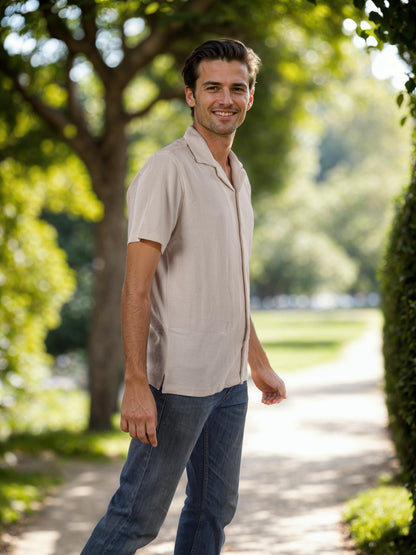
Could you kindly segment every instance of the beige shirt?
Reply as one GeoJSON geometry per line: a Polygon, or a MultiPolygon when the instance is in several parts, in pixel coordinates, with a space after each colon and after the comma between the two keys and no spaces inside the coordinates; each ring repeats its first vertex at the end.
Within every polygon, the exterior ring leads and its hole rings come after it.
{"type": "Polygon", "coordinates": [[[147,371],[150,384],[164,392],[193,396],[206,396],[247,380],[247,362],[249,327],[249,257],[252,243],[253,221],[250,186],[246,173],[235,155],[231,152],[232,185],[201,135],[190,125],[183,137],[151,156],[130,185],[127,195],[129,214],[128,242],[134,242],[144,238],[162,244],[162,253],[152,285],[151,300],[151,317],[147,354],[147,371]]]}

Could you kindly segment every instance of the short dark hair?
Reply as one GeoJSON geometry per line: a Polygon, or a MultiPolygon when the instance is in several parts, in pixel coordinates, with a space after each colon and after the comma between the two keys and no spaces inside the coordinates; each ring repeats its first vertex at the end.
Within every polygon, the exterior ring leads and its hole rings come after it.
{"type": "Polygon", "coordinates": [[[214,60],[239,61],[245,64],[248,69],[250,90],[254,87],[257,75],[260,67],[261,61],[252,49],[247,47],[239,40],[227,39],[222,39],[208,40],[196,48],[188,57],[185,62],[182,72],[185,86],[190,88],[194,93],[199,73],[199,66],[202,60],[214,60]]]}

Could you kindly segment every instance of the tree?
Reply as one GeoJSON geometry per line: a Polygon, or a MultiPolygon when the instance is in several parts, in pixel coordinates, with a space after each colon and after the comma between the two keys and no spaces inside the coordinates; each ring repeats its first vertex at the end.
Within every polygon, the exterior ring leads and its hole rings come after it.
{"type": "Polygon", "coordinates": [[[24,100],[30,104],[36,113],[48,123],[61,140],[69,145],[83,161],[89,173],[93,189],[104,206],[103,219],[96,224],[94,261],[95,279],[95,307],[90,330],[89,345],[89,363],[91,390],[91,409],[90,428],[107,428],[115,405],[118,382],[118,370],[122,360],[119,323],[119,299],[123,276],[125,246],[124,195],[128,141],[127,128],[130,122],[144,114],[160,99],[178,96],[177,82],[169,82],[170,74],[157,76],[159,87],[155,95],[145,106],[134,111],[127,111],[123,101],[126,88],[137,72],[148,67],[153,59],[171,49],[184,33],[200,32],[200,26],[190,24],[214,5],[214,0],[195,0],[188,3],[166,1],[161,8],[157,3],[124,2],[111,9],[111,3],[96,3],[88,0],[72,4],[43,0],[38,3],[34,2],[12,2],[2,6],[4,46],[0,52],[0,66],[24,100]],[[103,104],[88,96],[77,84],[75,75],[84,65],[93,69],[97,96],[102,96],[103,104]],[[132,39],[125,31],[124,22],[134,24],[138,17],[149,25],[132,39]],[[16,34],[27,36],[19,55],[13,55],[13,40],[16,34]]]}
{"type": "MultiPolygon", "coordinates": [[[[254,48],[258,43],[264,53],[269,48],[262,38],[276,20],[289,21],[288,14],[292,12],[292,27],[299,21],[308,29],[313,28],[315,14],[326,37],[335,37],[342,18],[342,1],[333,0],[334,10],[313,7],[300,1],[283,0],[277,4],[269,0],[261,2],[206,0],[164,0],[156,3],[149,0],[117,2],[86,0],[28,0],[24,2],[1,2],[0,9],[2,44],[0,48],[0,70],[14,90],[53,131],[60,140],[71,148],[83,162],[91,179],[92,188],[103,206],[103,218],[95,225],[94,280],[94,308],[90,326],[88,351],[91,399],[90,428],[100,429],[109,427],[111,414],[116,406],[118,378],[122,358],[119,321],[120,291],[123,279],[126,230],[124,214],[124,197],[130,129],[161,101],[176,98],[182,94],[177,68],[192,47],[208,36],[224,34],[244,38],[252,36],[254,48]],[[143,79],[152,86],[142,87],[143,79]]],[[[291,62],[285,69],[297,76],[296,65],[297,59],[294,48],[291,62]]],[[[263,186],[276,186],[275,180],[263,179],[263,186]]],[[[291,86],[285,89],[286,98],[290,98],[291,86]]],[[[279,134],[283,145],[286,136],[279,134]]]]}

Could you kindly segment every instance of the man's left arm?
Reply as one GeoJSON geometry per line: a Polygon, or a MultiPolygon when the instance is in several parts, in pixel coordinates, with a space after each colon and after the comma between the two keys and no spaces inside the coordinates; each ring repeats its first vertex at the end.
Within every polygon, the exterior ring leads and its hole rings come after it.
{"type": "Polygon", "coordinates": [[[263,393],[262,398],[262,402],[267,405],[277,404],[286,398],[286,389],[284,381],[280,378],[272,368],[265,352],[259,340],[255,330],[253,322],[250,317],[250,333],[249,344],[248,361],[250,366],[252,379],[257,388],[263,393]]]}

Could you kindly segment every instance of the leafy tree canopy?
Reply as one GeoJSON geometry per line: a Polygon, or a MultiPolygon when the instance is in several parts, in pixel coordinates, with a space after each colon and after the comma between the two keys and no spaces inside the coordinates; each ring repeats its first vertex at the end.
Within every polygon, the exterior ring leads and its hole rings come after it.
{"type": "Polygon", "coordinates": [[[371,77],[370,66],[364,54],[351,47],[349,57],[344,59],[347,69],[343,78],[332,82],[328,88],[326,97],[309,103],[309,119],[299,122],[297,148],[292,151],[292,159],[298,169],[291,177],[287,188],[277,196],[266,195],[257,205],[257,221],[252,259],[253,290],[261,297],[282,294],[312,294],[317,292],[354,293],[366,294],[378,290],[377,274],[384,242],[384,236],[390,224],[392,213],[392,199],[397,196],[408,180],[411,149],[411,126],[400,127],[400,115],[395,104],[395,93],[390,86],[371,77]]]}
{"type": "MultiPolygon", "coordinates": [[[[358,34],[366,40],[372,36],[381,49],[385,43],[397,46],[399,54],[409,67],[408,79],[405,86],[409,101],[409,111],[412,117],[416,119],[416,24],[416,3],[409,0],[374,0],[368,4],[363,0],[353,0],[354,5],[361,10],[368,9],[368,21],[362,21],[358,27],[358,34]]],[[[403,102],[405,95],[400,93],[397,100],[400,107],[403,102]]]]}
{"type": "MultiPolygon", "coordinates": [[[[33,0],[4,2],[0,0],[0,71],[4,86],[1,107],[10,141],[7,145],[8,155],[46,166],[59,160],[61,146],[54,141],[49,154],[42,137],[47,128],[83,162],[95,194],[102,203],[102,217],[96,223],[93,261],[94,275],[94,297],[88,353],[91,394],[91,428],[104,428],[110,426],[111,414],[116,409],[117,389],[122,363],[119,317],[125,246],[124,197],[132,140],[143,131],[141,125],[146,116],[153,116],[163,102],[183,97],[180,68],[186,55],[202,40],[216,36],[230,36],[242,39],[259,53],[264,62],[255,107],[236,145],[252,179],[254,194],[281,187],[289,171],[288,154],[293,143],[291,121],[302,116],[304,95],[311,94],[328,82],[331,71],[341,67],[338,62],[342,56],[340,28],[345,13],[353,11],[340,0],[331,0],[317,7],[303,0],[257,0],[249,2],[245,0],[141,0],[118,1],[78,0],[33,0]],[[40,119],[22,135],[10,138],[18,125],[22,100],[40,119]],[[30,144],[40,156],[30,153],[30,144]]],[[[172,120],[165,120],[165,127],[169,127],[172,120]]]]}

